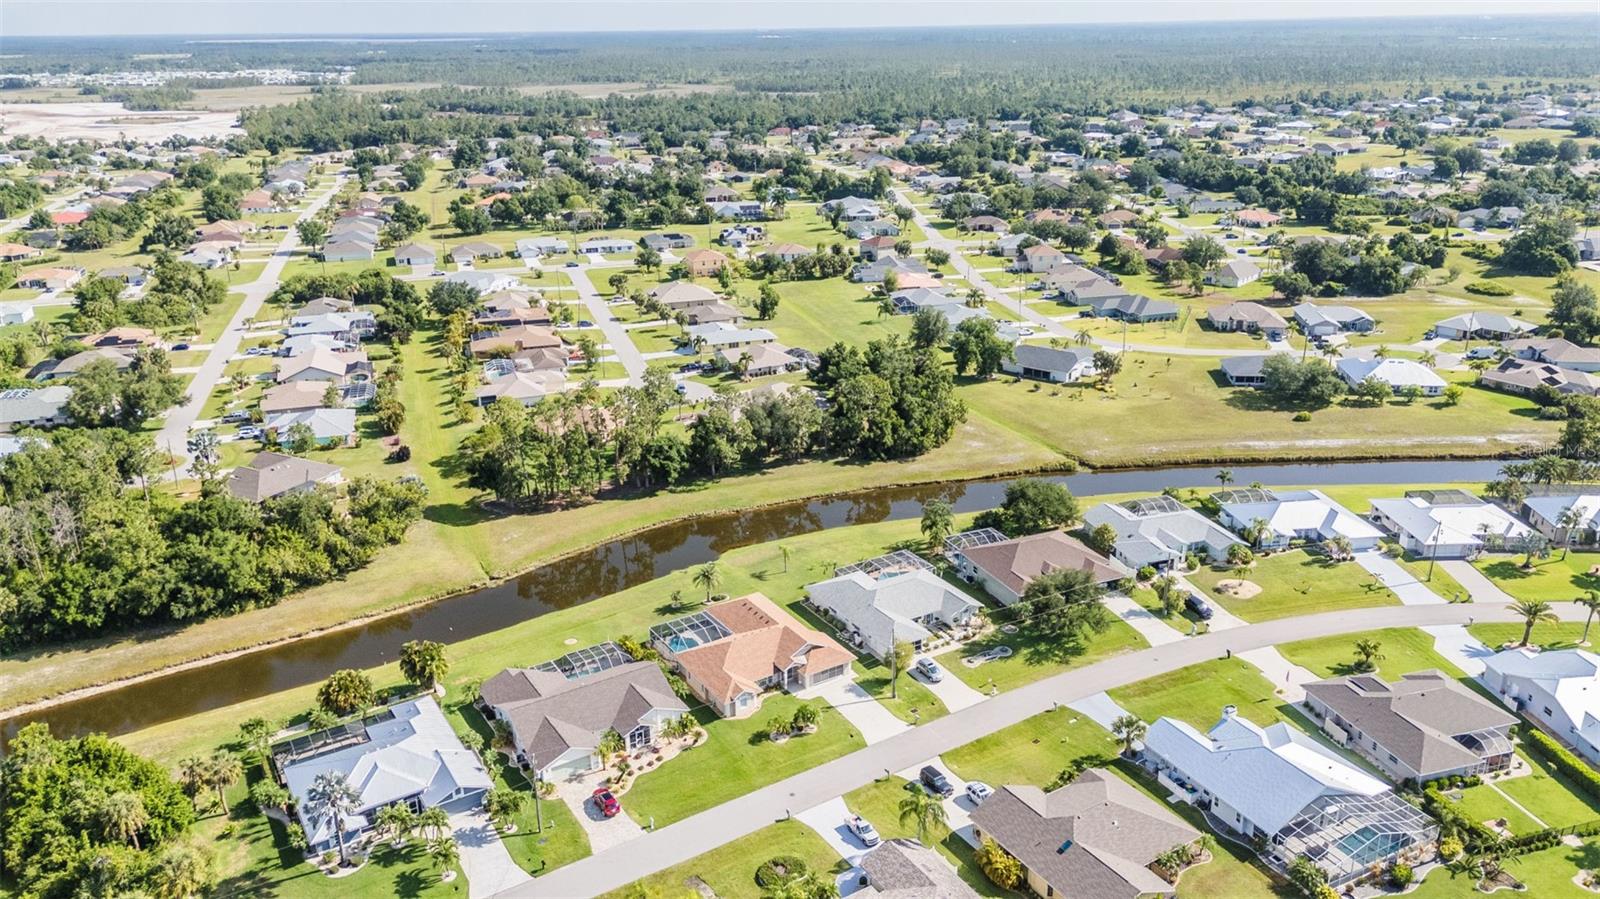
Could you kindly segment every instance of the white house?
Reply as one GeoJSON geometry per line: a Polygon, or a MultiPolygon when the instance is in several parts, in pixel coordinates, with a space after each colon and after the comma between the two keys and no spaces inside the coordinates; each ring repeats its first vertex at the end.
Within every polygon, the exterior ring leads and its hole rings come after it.
{"type": "Polygon", "coordinates": [[[1058,348],[1034,344],[1018,344],[1014,349],[1013,358],[1001,362],[1002,371],[1021,377],[1057,383],[1070,383],[1095,374],[1097,370],[1094,361],[1095,349],[1086,347],[1058,348]]]}
{"type": "Polygon", "coordinates": [[[875,577],[867,571],[855,570],[805,587],[810,603],[840,623],[845,636],[880,658],[888,657],[897,642],[910,643],[915,651],[924,651],[936,642],[941,632],[968,625],[982,605],[929,569],[917,568],[910,570],[888,570],[875,577]]]}
{"type": "Polygon", "coordinates": [[[1145,737],[1144,763],[1155,771],[1162,786],[1176,796],[1209,812],[1209,818],[1248,840],[1264,840],[1263,858],[1281,871],[1302,854],[1314,857],[1336,886],[1366,874],[1370,865],[1387,862],[1411,846],[1425,846],[1437,838],[1437,827],[1423,812],[1396,796],[1387,784],[1359,769],[1310,736],[1282,722],[1263,728],[1237,715],[1235,706],[1226,706],[1218,723],[1205,735],[1183,721],[1164,717],[1151,724],[1145,737]]]}
{"type": "Polygon", "coordinates": [[[34,316],[34,308],[31,304],[21,303],[6,303],[0,305],[0,325],[12,325],[23,324],[33,320],[34,316]]]}
{"type": "Polygon", "coordinates": [[[1427,367],[1413,360],[1396,358],[1385,359],[1344,357],[1339,359],[1336,366],[1338,372],[1350,387],[1355,388],[1370,378],[1386,384],[1397,393],[1411,387],[1420,388],[1425,396],[1437,396],[1442,394],[1447,385],[1443,379],[1427,367]]]}
{"type": "Polygon", "coordinates": [[[565,241],[559,238],[550,237],[522,238],[515,243],[515,252],[518,257],[526,259],[538,258],[542,256],[568,253],[569,244],[565,241]]]}
{"type": "Polygon", "coordinates": [[[1255,282],[1261,278],[1262,270],[1255,262],[1247,258],[1236,258],[1225,263],[1207,276],[1207,280],[1214,284],[1225,287],[1236,288],[1255,282]]]}
{"type": "Polygon", "coordinates": [[[1600,765],[1600,657],[1581,648],[1539,652],[1533,648],[1519,647],[1501,651],[1485,660],[1479,682],[1509,706],[1533,720],[1558,741],[1572,748],[1592,764],[1600,765]]]}
{"type": "Polygon", "coordinates": [[[1230,547],[1241,542],[1226,530],[1192,509],[1165,494],[1117,503],[1103,503],[1090,509],[1084,516],[1086,526],[1092,529],[1104,524],[1112,527],[1118,535],[1113,548],[1113,558],[1136,571],[1147,565],[1159,569],[1182,564],[1189,553],[1216,560],[1225,558],[1230,547]]]}
{"type": "Polygon", "coordinates": [[[1566,546],[1591,546],[1600,540],[1600,492],[1575,492],[1526,497],[1522,507],[1522,514],[1537,531],[1553,542],[1566,546]]]}
{"type": "Polygon", "coordinates": [[[1470,312],[1448,318],[1435,324],[1434,331],[1438,337],[1455,340],[1481,339],[1490,340],[1508,340],[1524,336],[1534,331],[1537,326],[1530,322],[1500,313],[1482,312],[1470,312]]]}
{"type": "Polygon", "coordinates": [[[1237,533],[1244,534],[1259,520],[1266,528],[1255,544],[1264,549],[1286,548],[1293,540],[1320,542],[1342,537],[1350,542],[1352,550],[1361,551],[1377,546],[1383,532],[1318,490],[1274,491],[1256,488],[1222,491],[1213,496],[1220,502],[1220,521],[1237,533]]]}
{"type": "Polygon", "coordinates": [[[634,241],[622,238],[598,237],[579,244],[579,251],[585,255],[598,254],[602,255],[615,254],[628,254],[636,252],[637,246],[634,241]]]}
{"type": "Polygon", "coordinates": [[[1529,529],[1502,509],[1461,491],[1410,491],[1402,498],[1374,499],[1371,503],[1373,521],[1394,535],[1405,550],[1436,558],[1465,558],[1485,549],[1500,546],[1528,533],[1529,529]]]}

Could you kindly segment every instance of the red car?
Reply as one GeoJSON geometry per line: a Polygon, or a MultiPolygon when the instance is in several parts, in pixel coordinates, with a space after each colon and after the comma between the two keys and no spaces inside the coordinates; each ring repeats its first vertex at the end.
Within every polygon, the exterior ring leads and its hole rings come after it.
{"type": "Polygon", "coordinates": [[[602,787],[594,791],[591,798],[596,808],[607,818],[613,817],[620,812],[620,804],[613,794],[607,789],[602,787]]]}

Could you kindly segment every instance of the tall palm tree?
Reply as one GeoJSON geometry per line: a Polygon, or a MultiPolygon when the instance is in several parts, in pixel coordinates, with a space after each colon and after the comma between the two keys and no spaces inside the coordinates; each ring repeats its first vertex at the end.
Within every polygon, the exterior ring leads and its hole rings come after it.
{"type": "Polygon", "coordinates": [[[1561,532],[1562,560],[1564,561],[1567,557],[1574,532],[1583,522],[1584,517],[1576,505],[1567,508],[1559,515],[1555,524],[1561,532]]]}
{"type": "Polygon", "coordinates": [[[435,806],[426,809],[417,816],[417,826],[428,839],[436,839],[451,831],[448,813],[441,807],[435,806]]]}
{"type": "Polygon", "coordinates": [[[360,796],[343,775],[334,771],[327,771],[315,777],[307,791],[306,799],[313,816],[322,820],[333,830],[337,840],[341,864],[347,863],[344,818],[359,808],[360,796]]]}
{"type": "Polygon", "coordinates": [[[1136,716],[1130,714],[1117,717],[1113,720],[1111,729],[1112,735],[1122,744],[1122,751],[1125,756],[1132,756],[1134,744],[1142,740],[1147,731],[1147,724],[1136,716]]]}
{"type": "Polygon", "coordinates": [[[225,815],[230,814],[225,794],[226,789],[239,782],[243,775],[243,768],[237,757],[224,751],[217,751],[208,762],[209,784],[215,789],[225,815]]]}
{"type": "Polygon", "coordinates": [[[1371,639],[1358,639],[1354,645],[1354,650],[1357,657],[1356,668],[1362,671],[1373,671],[1376,667],[1376,662],[1383,660],[1387,657],[1381,653],[1381,642],[1371,639]]]}
{"type": "Polygon", "coordinates": [[[1257,517],[1252,519],[1243,534],[1252,545],[1259,547],[1262,541],[1270,532],[1270,523],[1263,518],[1257,517]]]}
{"type": "Polygon", "coordinates": [[[182,790],[196,803],[200,794],[209,787],[207,760],[194,756],[183,759],[179,764],[178,781],[182,790]]]}
{"type": "Polygon", "coordinates": [[[787,572],[792,554],[792,550],[787,544],[780,544],[779,549],[783,563],[783,572],[787,572]]]}
{"type": "Polygon", "coordinates": [[[691,581],[696,585],[705,588],[706,602],[710,602],[712,591],[722,583],[722,576],[716,561],[709,561],[696,569],[691,581]]]}
{"type": "Polygon", "coordinates": [[[920,787],[912,787],[898,805],[899,821],[902,826],[914,822],[917,828],[918,840],[927,845],[926,834],[930,826],[935,823],[944,824],[946,820],[946,812],[941,800],[920,787]]]}
{"type": "Polygon", "coordinates": [[[615,756],[623,753],[626,748],[626,744],[619,732],[614,729],[609,729],[603,734],[596,749],[602,757],[603,763],[615,756]]]}
{"type": "Polygon", "coordinates": [[[927,541],[930,549],[937,549],[952,533],[954,528],[953,511],[949,503],[942,500],[933,500],[923,506],[920,525],[921,533],[927,541]]]}
{"type": "Polygon", "coordinates": [[[140,850],[139,834],[149,823],[149,816],[142,799],[138,793],[127,791],[120,791],[107,796],[99,810],[108,833],[120,841],[131,842],[135,850],[140,850]]]}
{"type": "Polygon", "coordinates": [[[1234,481],[1233,472],[1228,468],[1222,468],[1216,473],[1215,477],[1221,486],[1225,488],[1234,481]]]}
{"type": "Polygon", "coordinates": [[[1589,590],[1581,597],[1573,601],[1586,610],[1586,616],[1584,628],[1579,644],[1585,646],[1589,644],[1588,638],[1590,626],[1596,614],[1600,612],[1600,592],[1589,590]]]}
{"type": "Polygon", "coordinates": [[[1519,645],[1525,646],[1529,644],[1534,624],[1542,622],[1553,622],[1558,619],[1549,602],[1541,600],[1519,600],[1507,608],[1523,620],[1524,624],[1524,631],[1519,645]]]}
{"type": "Polygon", "coordinates": [[[454,838],[449,836],[441,836],[431,841],[428,847],[428,855],[438,870],[442,878],[452,871],[460,859],[459,848],[454,838]]]}

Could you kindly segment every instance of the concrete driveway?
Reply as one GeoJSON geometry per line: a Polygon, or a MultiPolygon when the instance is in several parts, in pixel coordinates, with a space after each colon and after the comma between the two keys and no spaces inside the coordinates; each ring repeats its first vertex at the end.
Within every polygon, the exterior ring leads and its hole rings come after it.
{"type": "Polygon", "coordinates": [[[937,664],[946,671],[945,676],[938,682],[932,682],[914,673],[910,675],[914,677],[939,699],[949,711],[957,711],[979,703],[986,698],[984,694],[970,686],[950,671],[951,664],[961,664],[959,652],[947,652],[944,660],[934,659],[937,664]]]}
{"type": "Polygon", "coordinates": [[[861,858],[870,850],[846,825],[846,821],[853,816],[842,798],[837,797],[826,802],[796,814],[795,818],[817,832],[828,845],[843,859],[853,867],[858,865],[861,858]]]}
{"type": "Polygon", "coordinates": [[[586,833],[593,852],[599,852],[644,836],[645,830],[626,812],[627,796],[618,797],[625,809],[612,818],[605,818],[589,799],[603,778],[599,773],[578,779],[555,781],[557,794],[572,811],[580,826],[586,833]]]}
{"type": "Polygon", "coordinates": [[[1412,605],[1441,604],[1447,601],[1391,558],[1376,550],[1355,553],[1356,562],[1364,569],[1373,575],[1397,596],[1403,604],[1412,605]]]}
{"type": "Polygon", "coordinates": [[[909,729],[910,725],[895,716],[879,702],[853,681],[838,678],[825,684],[797,694],[802,699],[818,698],[827,702],[860,731],[865,742],[869,745],[897,735],[909,729]]]}
{"type": "Polygon", "coordinates": [[[528,889],[533,879],[515,863],[486,814],[481,809],[468,812],[455,814],[450,817],[452,831],[459,848],[461,866],[468,882],[468,899],[483,899],[503,892],[528,889]]]}
{"type": "Polygon", "coordinates": [[[977,807],[965,793],[968,781],[955,774],[940,758],[936,756],[901,771],[898,775],[920,786],[920,772],[922,768],[931,766],[940,771],[954,788],[954,794],[942,800],[948,827],[959,835],[970,844],[976,845],[969,813],[977,807]]]}

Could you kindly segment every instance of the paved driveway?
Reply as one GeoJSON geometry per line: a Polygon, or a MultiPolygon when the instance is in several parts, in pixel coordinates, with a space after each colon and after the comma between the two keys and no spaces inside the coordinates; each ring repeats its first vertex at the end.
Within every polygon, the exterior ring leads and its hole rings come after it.
{"type": "Polygon", "coordinates": [[[481,899],[505,892],[531,894],[532,878],[515,863],[483,810],[471,811],[450,816],[451,827],[459,848],[461,865],[468,882],[469,899],[481,899]]]}
{"type": "Polygon", "coordinates": [[[967,708],[984,700],[985,695],[972,687],[951,672],[951,665],[961,664],[959,650],[945,655],[944,660],[934,659],[937,664],[946,671],[945,676],[937,683],[929,681],[915,674],[909,674],[941,700],[947,709],[952,712],[967,708]]]}
{"type": "Polygon", "coordinates": [[[627,796],[618,797],[625,809],[607,820],[589,800],[602,775],[596,774],[581,779],[555,781],[558,796],[566,803],[588,837],[592,852],[599,852],[628,842],[643,836],[646,831],[626,812],[627,796]]]}
{"type": "Polygon", "coordinates": [[[1463,560],[1442,560],[1436,563],[1451,574],[1468,592],[1476,603],[1491,603],[1508,605],[1514,603],[1515,599],[1495,584],[1470,563],[1463,560]]]}
{"type": "Polygon", "coordinates": [[[1183,640],[1185,635],[1154,615],[1127,596],[1121,593],[1114,592],[1106,594],[1103,604],[1122,620],[1130,625],[1151,645],[1158,646],[1183,640]]]}
{"type": "Polygon", "coordinates": [[[1446,600],[1392,559],[1376,549],[1355,554],[1356,562],[1397,595],[1402,603],[1408,605],[1443,604],[1446,600]]]}
{"type": "Polygon", "coordinates": [[[1468,675],[1475,677],[1480,676],[1485,667],[1484,660],[1495,653],[1470,634],[1463,625],[1440,625],[1421,628],[1434,638],[1434,649],[1468,675]]]}
{"type": "Polygon", "coordinates": [[[803,699],[820,698],[839,711],[841,715],[860,731],[865,742],[870,745],[897,735],[909,729],[910,725],[898,718],[854,682],[841,677],[796,695],[803,699]]]}
{"type": "Polygon", "coordinates": [[[1103,691],[1068,704],[1069,708],[1079,712],[1109,731],[1117,718],[1131,714],[1110,697],[1108,693],[1103,691]]]}
{"type": "Polygon", "coordinates": [[[845,823],[852,815],[842,797],[836,797],[797,814],[795,818],[817,832],[836,853],[853,867],[858,865],[861,857],[868,852],[868,848],[850,830],[845,823]]]}

